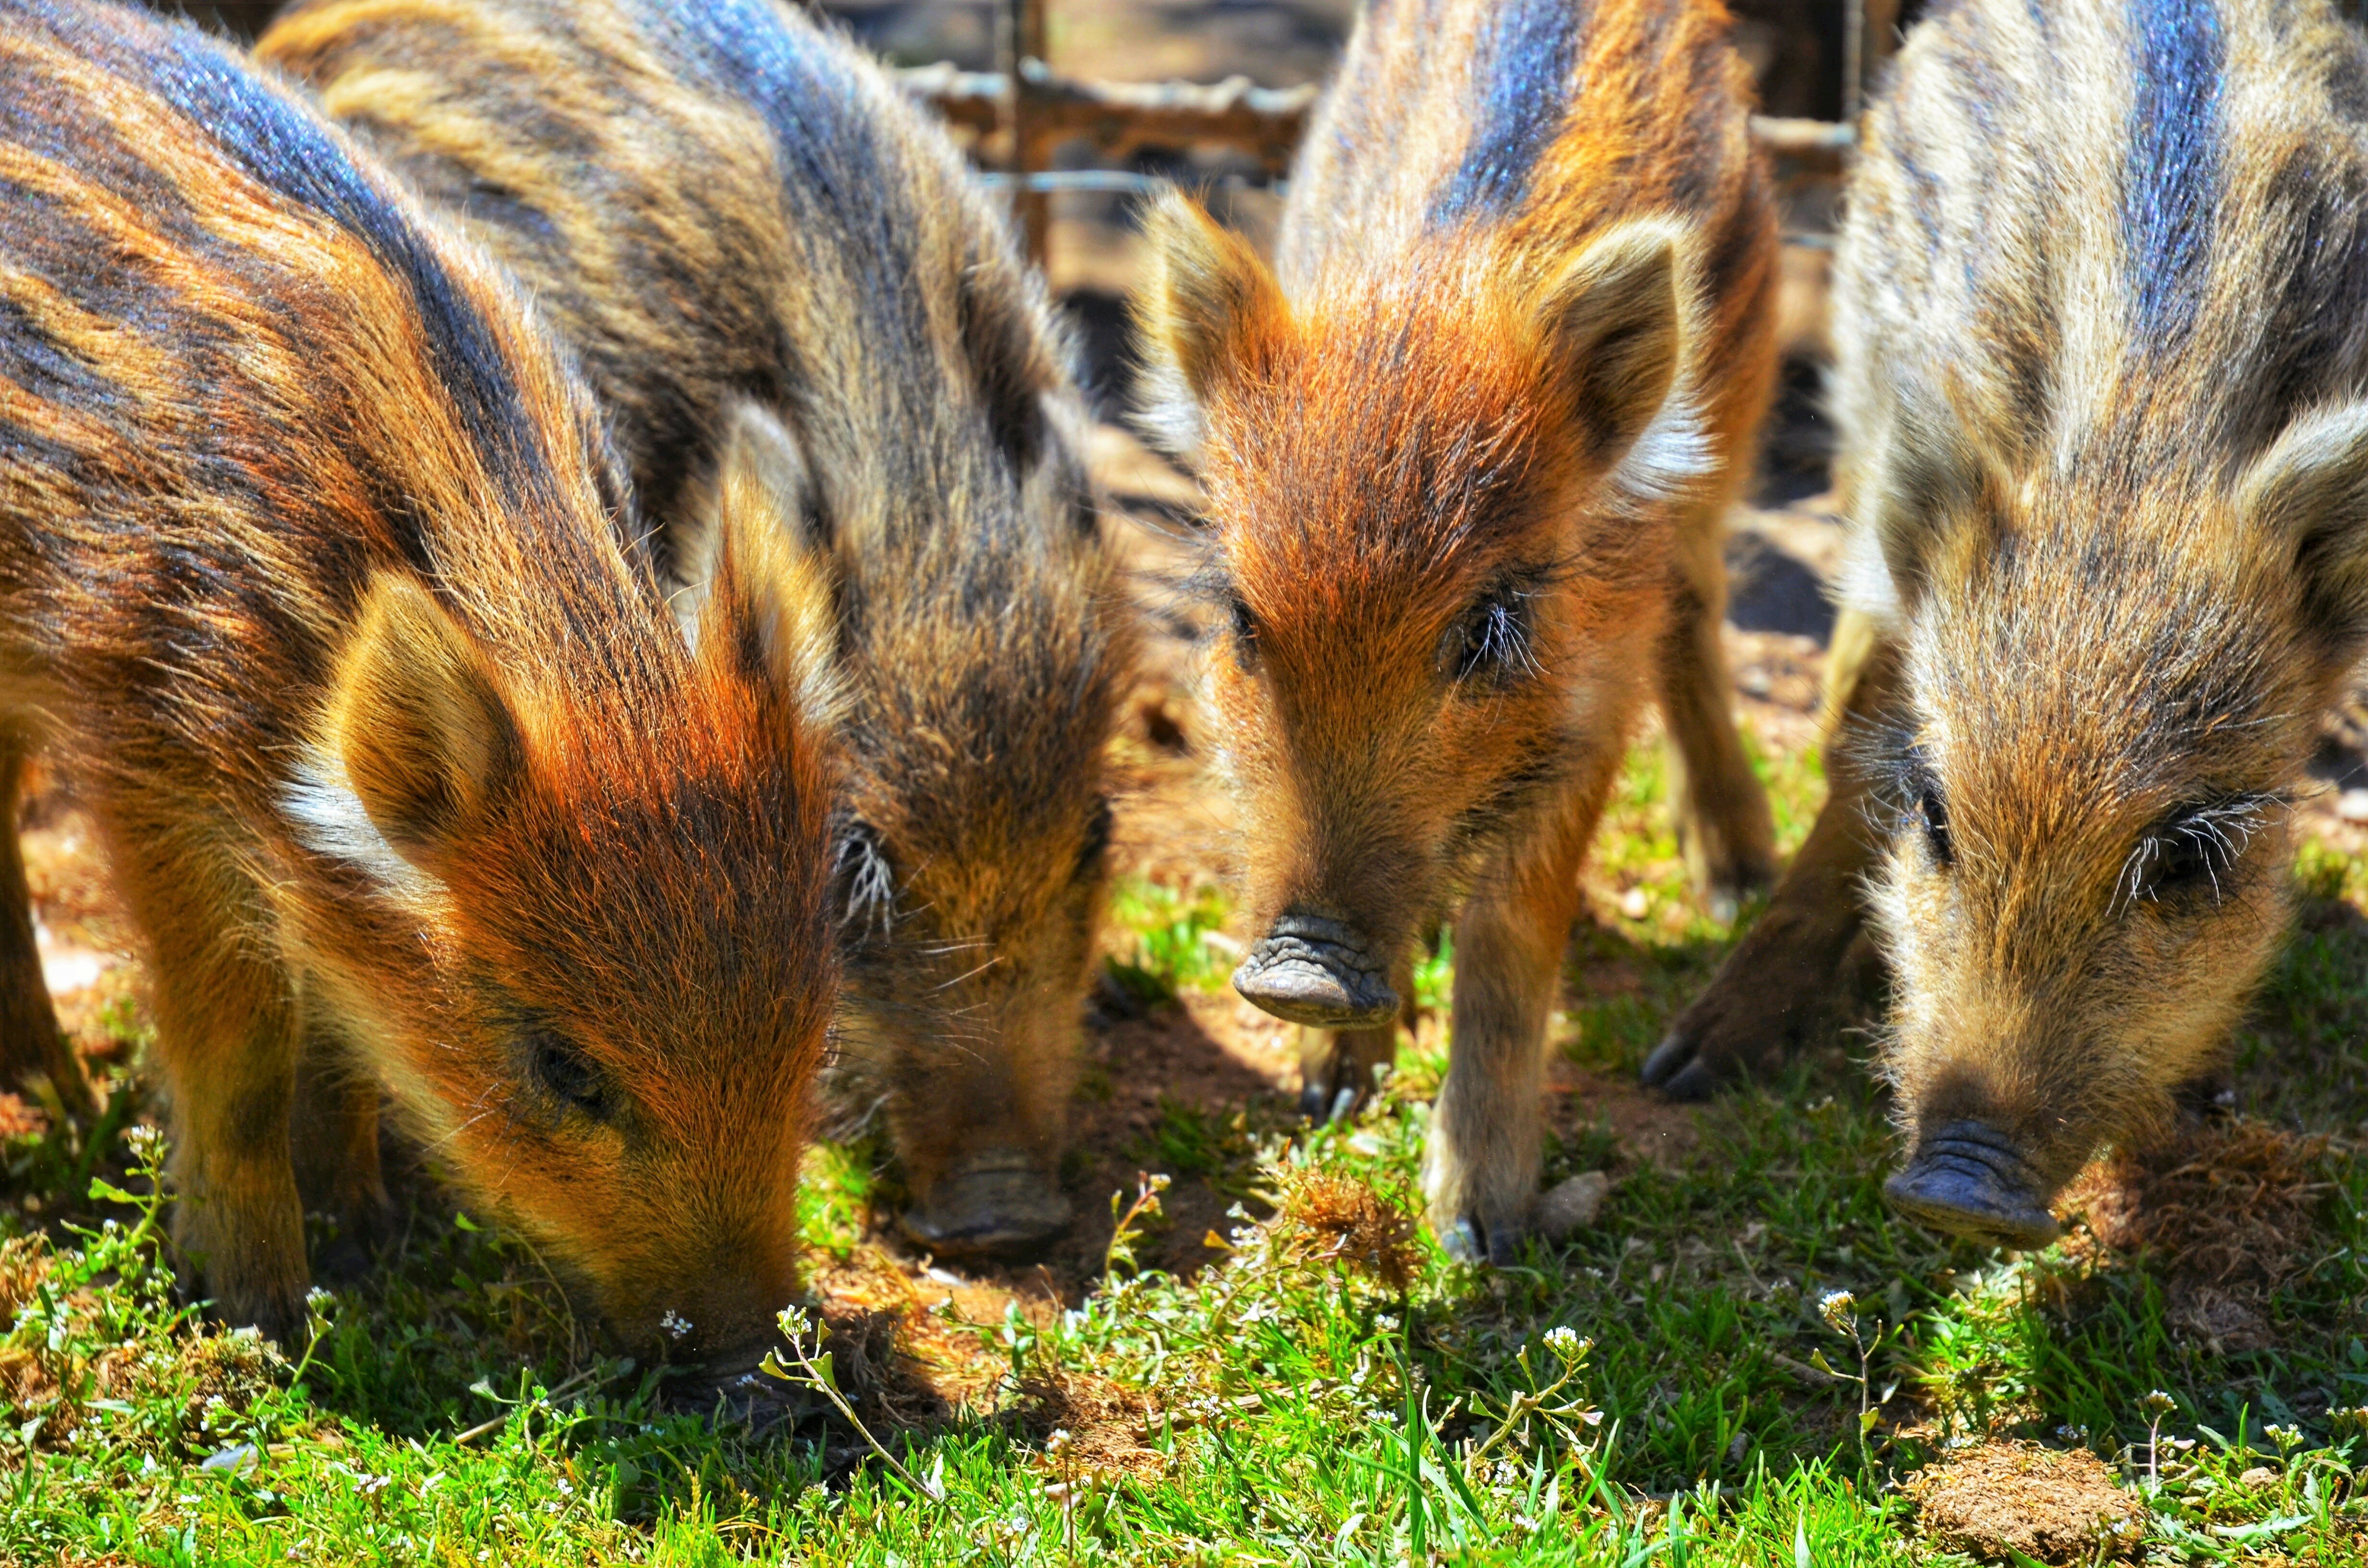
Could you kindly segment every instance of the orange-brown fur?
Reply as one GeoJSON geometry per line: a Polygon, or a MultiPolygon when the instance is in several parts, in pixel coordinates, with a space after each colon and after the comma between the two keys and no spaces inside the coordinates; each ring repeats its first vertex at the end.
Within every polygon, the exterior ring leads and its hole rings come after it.
{"type": "Polygon", "coordinates": [[[1354,1090],[1394,1038],[1381,1008],[1404,993],[1407,951],[1428,921],[1456,921],[1455,1058],[1435,1120],[1426,1180],[1432,1222],[1452,1244],[1509,1257],[1534,1194],[1543,1039],[1591,831],[1644,699],[1656,692],[1672,734],[1681,832],[1702,880],[1727,898],[1770,874],[1768,815],[1734,736],[1718,649],[1720,514],[1745,471],[1770,382],[1773,223],[1747,135],[1743,76],[1716,4],[1384,4],[1367,10],[1296,166],[1274,270],[1176,198],[1152,214],[1156,272],[1140,308],[1150,343],[1149,415],[1196,458],[1216,529],[1213,573],[1235,624],[1210,652],[1206,681],[1219,740],[1245,807],[1247,906],[1271,933],[1236,979],[1257,999],[1298,943],[1315,942],[1355,1006],[1270,1000],[1285,1015],[1372,1020],[1310,1061],[1312,1111],[1354,1090]]]}
{"type": "Polygon", "coordinates": [[[519,273],[575,345],[611,408],[658,555],[686,580],[700,576],[714,475],[737,429],[775,495],[779,528],[828,575],[836,600],[852,767],[840,842],[849,1003],[842,1036],[841,1098],[883,1115],[913,1194],[906,1227],[936,1251],[1030,1246],[1066,1219],[1057,1178],[1105,869],[1105,752],[1130,656],[1131,631],[1082,466],[1085,415],[1045,300],[946,136],[854,46],[766,0],[681,6],[637,1],[332,0],[285,16],[258,44],[519,273]]]}
{"type": "Polygon", "coordinates": [[[1912,1149],[1893,1196],[1935,1223],[1998,1241],[2050,1234],[2046,1202],[2101,1142],[2148,1138],[2168,1124],[2176,1092],[2222,1067],[2228,1033],[2283,931],[2289,850],[2284,807],[2312,748],[2317,721],[2368,642],[2368,50],[2328,5],[2253,0],[2071,0],[2044,8],[1966,0],[1916,29],[1887,98],[1869,112],[1836,279],[1840,478],[1852,525],[1854,624],[1861,630],[1832,801],[1758,936],[1683,1020],[1658,1060],[1702,1088],[1718,1070],[1784,1044],[1783,1000],[1826,983],[1858,916],[1861,872],[1896,983],[1884,1062],[1912,1149]]]}
{"type": "Polygon", "coordinates": [[[362,1222],[383,1199],[370,1154],[380,1085],[469,1197],[516,1224],[626,1340],[712,1356],[753,1355],[794,1286],[794,1178],[804,1094],[820,1057],[832,996],[825,833],[832,780],[806,710],[821,700],[822,588],[735,503],[695,657],[610,521],[618,493],[591,400],[502,275],[314,114],[191,28],[78,0],[11,0],[0,26],[0,693],[8,719],[63,753],[100,825],[121,892],[151,950],[160,1060],[173,1097],[177,1235],[222,1315],[286,1336],[301,1325],[307,1273],[291,1153],[290,1111],[308,1124],[303,1146],[355,1159],[331,1183],[362,1222]],[[300,1080],[326,1103],[291,1105],[300,1080]]]}

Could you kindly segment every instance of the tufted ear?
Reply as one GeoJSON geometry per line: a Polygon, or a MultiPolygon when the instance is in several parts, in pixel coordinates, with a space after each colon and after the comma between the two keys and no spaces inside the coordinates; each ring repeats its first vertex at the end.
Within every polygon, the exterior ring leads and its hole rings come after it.
{"type": "Polygon", "coordinates": [[[2317,410],[2294,421],[2239,480],[2236,498],[2240,516],[2290,541],[2302,580],[2311,632],[2336,662],[2350,664],[2368,643],[2368,402],[2355,402],[2317,410]]]}
{"type": "Polygon", "coordinates": [[[708,547],[707,585],[694,621],[694,641],[704,664],[787,693],[806,722],[827,722],[841,700],[836,665],[838,634],[838,584],[828,528],[814,479],[794,437],[773,414],[752,402],[742,402],[728,414],[729,430],[714,484],[705,541],[708,547]]]}
{"type": "Polygon", "coordinates": [[[371,586],[338,669],[329,712],[328,743],[342,764],[347,786],[383,843],[412,867],[433,873],[463,848],[490,810],[522,775],[526,756],[518,727],[484,653],[425,587],[409,577],[389,575],[371,586]]]}
{"type": "Polygon", "coordinates": [[[1229,368],[1280,335],[1288,311],[1270,269],[1246,241],[1218,225],[1200,206],[1170,187],[1156,199],[1144,214],[1144,226],[1150,259],[1148,273],[1132,304],[1144,360],[1137,389],[1142,423],[1172,451],[1187,455],[1201,444],[1202,408],[1229,368]]]}
{"type": "Polygon", "coordinates": [[[1549,383],[1590,467],[1611,472],[1617,483],[1638,494],[1657,495],[1682,488],[1707,472],[1711,460],[1687,380],[1695,289],[1689,266],[1690,230],[1673,220],[1652,218],[1621,223],[1600,234],[1529,296],[1523,305],[1549,383]]]}

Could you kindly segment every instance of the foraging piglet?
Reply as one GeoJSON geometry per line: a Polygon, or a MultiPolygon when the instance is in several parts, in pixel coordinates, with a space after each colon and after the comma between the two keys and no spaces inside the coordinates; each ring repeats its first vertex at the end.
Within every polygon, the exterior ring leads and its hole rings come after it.
{"type": "Polygon", "coordinates": [[[1056,1175],[1078,1060],[1110,829],[1104,756],[1131,662],[1132,634],[1082,460],[1086,416],[1042,292],[947,138],[860,51],[771,0],[498,0],[474,6],[328,0],[285,16],[258,45],[518,272],[576,347],[610,408],[661,555],[685,581],[701,576],[717,464],[736,438],[770,487],[783,545],[830,584],[852,772],[837,849],[849,1003],[841,1036],[842,1097],[883,1114],[912,1192],[905,1229],[938,1253],[1029,1251],[1051,1238],[1070,1216],[1056,1175]]]}
{"type": "Polygon", "coordinates": [[[159,1057],[172,1095],[176,1236],[222,1316],[287,1339],[302,1326],[308,1274],[289,1130],[301,1052],[327,1101],[294,1107],[318,1144],[348,1152],[335,1179],[355,1225],[382,1208],[374,1126],[381,1086],[465,1195],[518,1228],[620,1338],[725,1364],[756,1357],[795,1287],[794,1179],[805,1100],[833,1006],[827,820],[835,783],[814,711],[827,698],[828,590],[736,483],[723,508],[716,580],[691,651],[610,517],[620,495],[592,399],[500,271],[306,105],[190,27],[84,0],[5,0],[0,27],[0,652],[8,728],[63,752],[102,832],[118,887],[150,951],[159,1057]]]}
{"type": "Polygon", "coordinates": [[[1863,877],[1896,989],[1882,1059],[1910,1151],[1886,1190],[1907,1213],[1976,1240],[2031,1244],[2056,1233],[2049,1200],[2101,1142],[2143,1140],[2165,1127],[2181,1089],[2222,1067],[2229,1031],[2283,931],[2290,848],[2285,816],[2324,710],[2368,642],[2368,56],[2359,34],[2317,0],[1965,0],[1912,32],[1888,94],[1866,117],[1834,288],[1842,492],[1850,518],[1857,655],[1844,671],[1846,730],[1830,753],[1834,797],[1764,920],[1645,1068],[1648,1080],[1700,1094],[1724,1071],[1775,1054],[1854,934],[1863,877]]]}
{"type": "Polygon", "coordinates": [[[1543,1051],[1587,846],[1647,693],[1668,722],[1681,836],[1699,875],[1727,899],[1770,873],[1769,814],[1735,734],[1721,653],[1720,514],[1744,471],[1771,381],[1774,222],[1747,130],[1744,67],[1726,44],[1724,10],[1702,0],[1379,1],[1365,11],[1298,159],[1273,270],[1178,196],[1150,213],[1155,273],[1141,297],[1150,418],[1194,459],[1208,493],[1224,625],[1207,656],[1206,700],[1244,812],[1247,904],[1259,936],[1235,978],[1242,994],[1279,1017],[1338,1031],[1308,1054],[1306,1108],[1316,1115],[1353,1098],[1392,1048],[1413,940],[1429,920],[1452,915],[1458,960],[1452,1063],[1431,1131],[1425,1180],[1431,1223],[1452,1249],[1507,1260],[1529,1221],[1540,1154],[1543,1051]]]}

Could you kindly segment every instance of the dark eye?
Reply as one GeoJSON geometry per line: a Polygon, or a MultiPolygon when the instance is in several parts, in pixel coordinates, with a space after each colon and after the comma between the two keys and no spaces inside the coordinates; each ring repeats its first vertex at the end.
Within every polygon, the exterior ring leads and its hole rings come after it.
{"type": "Polygon", "coordinates": [[[1441,649],[1441,664],[1452,670],[1457,681],[1479,679],[1504,680],[1520,674],[1535,674],[1538,667],[1532,652],[1530,608],[1531,594],[1517,587],[1503,587],[1488,593],[1474,604],[1462,621],[1449,632],[1441,649]]]}
{"type": "Polygon", "coordinates": [[[1244,599],[1236,594],[1228,597],[1228,606],[1233,651],[1237,661],[1246,670],[1254,666],[1258,652],[1258,627],[1255,614],[1244,599]]]}
{"type": "Polygon", "coordinates": [[[1937,785],[1928,781],[1921,788],[1918,803],[1918,814],[1930,851],[1938,864],[1944,868],[1953,867],[1953,847],[1950,833],[1945,803],[1937,785]]]}
{"type": "Polygon", "coordinates": [[[528,1041],[529,1075],[538,1087],[552,1097],[584,1114],[604,1119],[610,1113],[611,1100],[606,1079],[598,1067],[576,1046],[553,1031],[543,1030],[533,1034],[528,1041]]]}
{"type": "Polygon", "coordinates": [[[1080,881],[1089,880],[1100,874],[1113,832],[1113,814],[1107,797],[1097,799],[1076,864],[1076,878],[1080,881]]]}
{"type": "Polygon", "coordinates": [[[2179,809],[2144,836],[2132,853],[2123,879],[2127,896],[2153,901],[2208,892],[2216,902],[2233,878],[2252,835],[2264,825],[2273,801],[2260,796],[2243,796],[2179,809]]]}
{"type": "Polygon", "coordinates": [[[2199,887],[2213,881],[2221,865],[2212,842],[2190,833],[2180,833],[2166,841],[2157,841],[2146,870],[2146,893],[2157,897],[2199,887]]]}

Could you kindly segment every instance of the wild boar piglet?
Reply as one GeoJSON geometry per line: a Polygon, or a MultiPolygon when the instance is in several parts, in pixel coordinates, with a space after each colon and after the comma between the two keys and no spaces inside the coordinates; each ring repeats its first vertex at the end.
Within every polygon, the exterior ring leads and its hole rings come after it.
{"type": "Polygon", "coordinates": [[[1058,1177],[1111,834],[1105,756],[1132,662],[1133,631],[1084,463],[1087,418],[1046,298],[945,133],[861,51],[773,0],[494,0],[482,6],[326,0],[286,15],[258,45],[518,272],[575,346],[610,409],[661,562],[694,604],[710,557],[720,475],[742,472],[767,497],[781,548],[828,585],[833,658],[849,699],[842,733],[851,768],[836,835],[837,915],[849,983],[833,1085],[841,1109],[882,1116],[912,1195],[903,1226],[935,1253],[1029,1252],[1058,1234],[1070,1214],[1058,1177]]]}
{"type": "Polygon", "coordinates": [[[1365,10],[1295,165],[1273,268],[1178,196],[1151,210],[1152,278],[1141,296],[1149,418],[1194,462],[1207,492],[1221,625],[1205,661],[1206,704],[1243,812],[1242,872],[1256,939],[1234,981],[1260,1007],[1318,1030],[1304,1058],[1306,1110],[1320,1117],[1352,1103],[1393,1048],[1415,942],[1429,924],[1452,919],[1457,960],[1452,1063],[1432,1126],[1425,1181],[1431,1221],[1451,1247],[1500,1261],[1514,1256],[1535,1196],[1543,1052],[1587,846],[1648,693],[1667,720],[1679,834],[1697,876],[1723,903],[1771,876],[1769,812],[1737,742],[1720,646],[1722,512],[1744,472],[1771,381],[1773,223],[1723,8],[1691,0],[1381,1],[1365,10]]]}
{"type": "Polygon", "coordinates": [[[2166,1127],[2181,1091],[2222,1071],[2231,1028],[2278,944],[2288,913],[2289,812],[2323,712],[2368,643],[2368,51],[2329,6],[2305,0],[1966,0],[1911,33],[1888,95],[1866,116],[1834,283],[1841,492],[1852,531],[1841,734],[1828,753],[1833,798],[1764,919],[1647,1066],[1646,1076],[1688,1094],[1790,1046],[1869,909],[1893,970],[1894,998],[1881,1058],[1910,1150],[1887,1190],[1908,1213],[1986,1242],[2036,1243],[2056,1233],[2049,1201],[2101,1142],[2147,1139],[2166,1127]]]}
{"type": "Polygon", "coordinates": [[[591,398],[503,273],[313,110],[192,28],[78,0],[6,0],[0,25],[0,634],[8,733],[60,750],[100,827],[118,887],[150,951],[159,1057],[172,1098],[176,1237],[222,1317],[289,1340],[302,1328],[308,1274],[294,1142],[313,1156],[308,1196],[364,1234],[383,1216],[376,1126],[381,1091],[475,1206],[517,1226],[622,1342],[730,1367],[755,1361],[796,1285],[794,1186],[804,1104],[833,1008],[826,721],[829,593],[744,493],[729,494],[694,654],[649,572],[619,544],[623,491],[591,398]]]}

